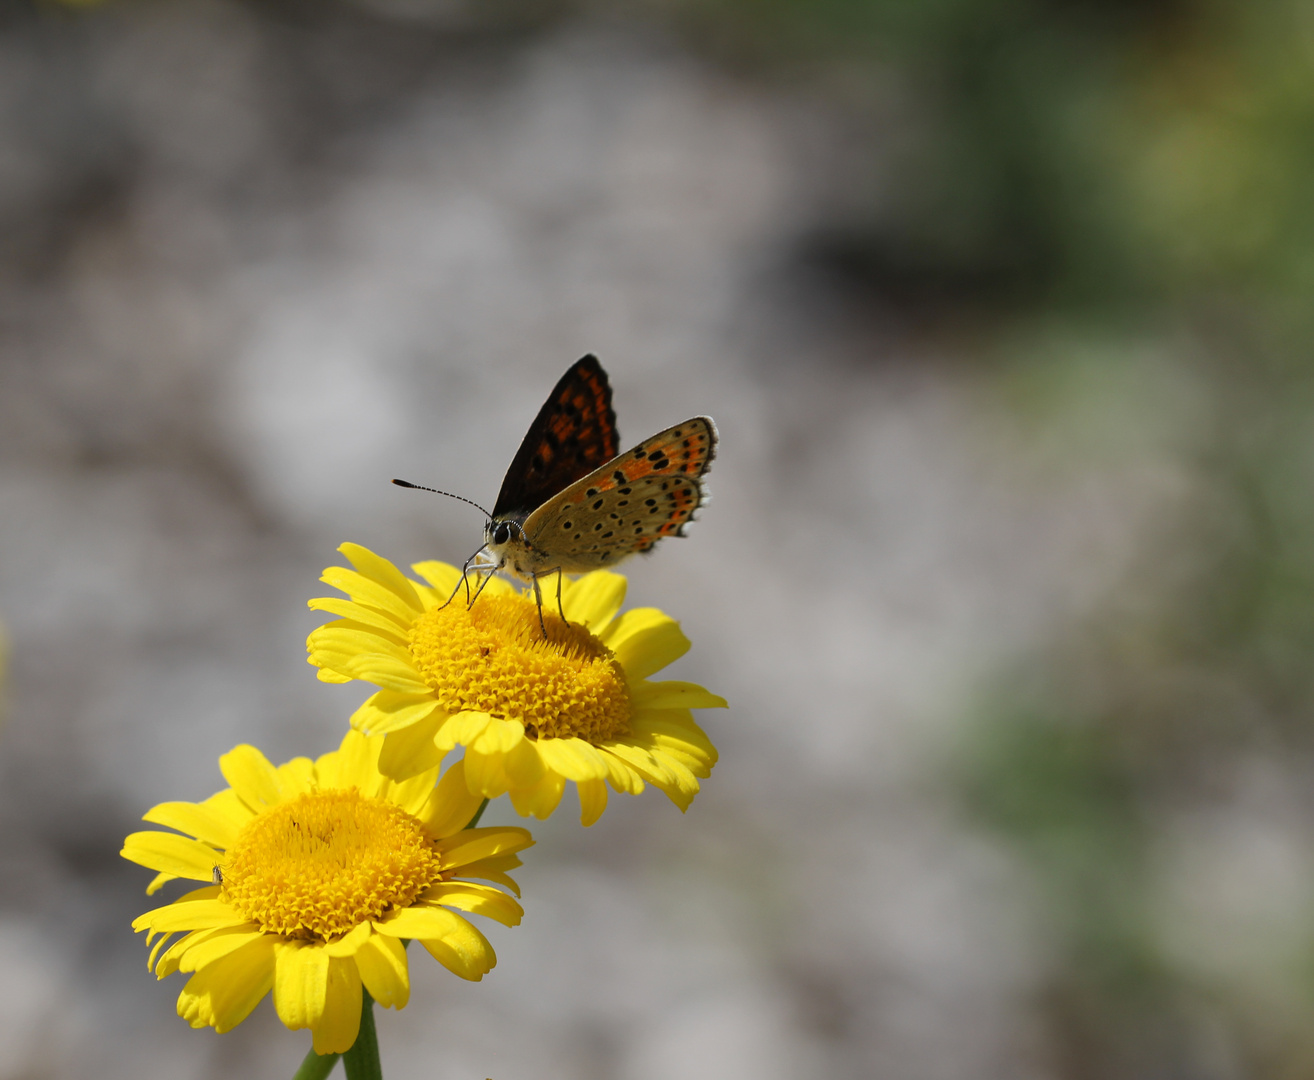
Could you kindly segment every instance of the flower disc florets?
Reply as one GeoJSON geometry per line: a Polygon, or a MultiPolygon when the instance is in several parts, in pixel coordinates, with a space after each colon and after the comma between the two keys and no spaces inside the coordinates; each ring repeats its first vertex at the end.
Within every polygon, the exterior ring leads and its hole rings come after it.
{"type": "Polygon", "coordinates": [[[564,622],[559,615],[544,611],[541,627],[537,605],[522,595],[482,597],[470,610],[457,603],[429,610],[417,619],[411,636],[410,651],[440,705],[449,712],[476,711],[521,723],[530,738],[580,738],[596,742],[628,735],[631,706],[624,673],[609,649],[582,625],[564,622]]]}
{"type": "Polygon", "coordinates": [[[246,824],[223,865],[223,897],[246,918],[265,930],[290,937],[328,941],[396,908],[405,907],[438,876],[439,860],[434,844],[421,823],[399,807],[384,800],[364,798],[355,790],[310,792],[268,810],[246,824]]]}

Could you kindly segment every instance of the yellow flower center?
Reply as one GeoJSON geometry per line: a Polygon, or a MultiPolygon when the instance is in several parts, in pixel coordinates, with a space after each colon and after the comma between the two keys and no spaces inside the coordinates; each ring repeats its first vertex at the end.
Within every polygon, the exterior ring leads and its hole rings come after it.
{"type": "Polygon", "coordinates": [[[521,722],[530,738],[579,738],[598,742],[628,734],[631,706],[624,672],[608,648],[583,626],[563,621],[558,614],[543,611],[544,639],[536,604],[525,596],[482,597],[470,610],[458,602],[427,611],[415,622],[410,647],[415,663],[447,712],[478,711],[521,722]]]}
{"type": "Polygon", "coordinates": [[[223,896],[244,918],[258,923],[263,930],[296,938],[332,940],[362,923],[382,916],[391,909],[405,907],[440,875],[439,854],[420,821],[385,800],[364,797],[354,789],[311,792],[262,812],[244,827],[223,863],[223,896]]]}

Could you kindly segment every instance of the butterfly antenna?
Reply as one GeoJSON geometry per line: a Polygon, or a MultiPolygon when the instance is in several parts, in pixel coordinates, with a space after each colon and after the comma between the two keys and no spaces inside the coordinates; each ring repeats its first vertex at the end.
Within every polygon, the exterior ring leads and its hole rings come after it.
{"type": "Polygon", "coordinates": [[[491,514],[480,505],[465,497],[448,492],[394,478],[391,483],[404,488],[422,490],[446,496],[466,503],[473,506],[491,520],[491,514]]]}

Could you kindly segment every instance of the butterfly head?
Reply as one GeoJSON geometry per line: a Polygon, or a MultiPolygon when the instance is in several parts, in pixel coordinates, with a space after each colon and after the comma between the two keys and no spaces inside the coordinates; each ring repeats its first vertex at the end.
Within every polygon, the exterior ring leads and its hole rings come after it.
{"type": "Polygon", "coordinates": [[[513,518],[490,518],[484,528],[484,550],[498,570],[504,570],[525,579],[532,578],[541,569],[533,558],[533,549],[526,537],[521,523],[513,518]]]}

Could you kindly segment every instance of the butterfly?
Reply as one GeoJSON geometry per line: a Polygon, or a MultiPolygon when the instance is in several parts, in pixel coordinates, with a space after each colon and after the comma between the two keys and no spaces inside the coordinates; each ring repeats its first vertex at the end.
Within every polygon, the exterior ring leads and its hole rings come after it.
{"type": "MultiPolygon", "coordinates": [[[[533,584],[542,627],[540,577],[557,573],[559,611],[561,575],[613,566],[633,554],[649,552],[659,540],[672,535],[684,535],[697,510],[709,500],[705,480],[717,447],[718,432],[710,416],[696,416],[649,437],[621,455],[608,377],[596,357],[587,354],[563,374],[533,421],[507,471],[484,532],[484,545],[465,564],[465,574],[472,568],[506,572],[533,584]]],[[[402,487],[419,487],[394,479],[402,487]]]]}

